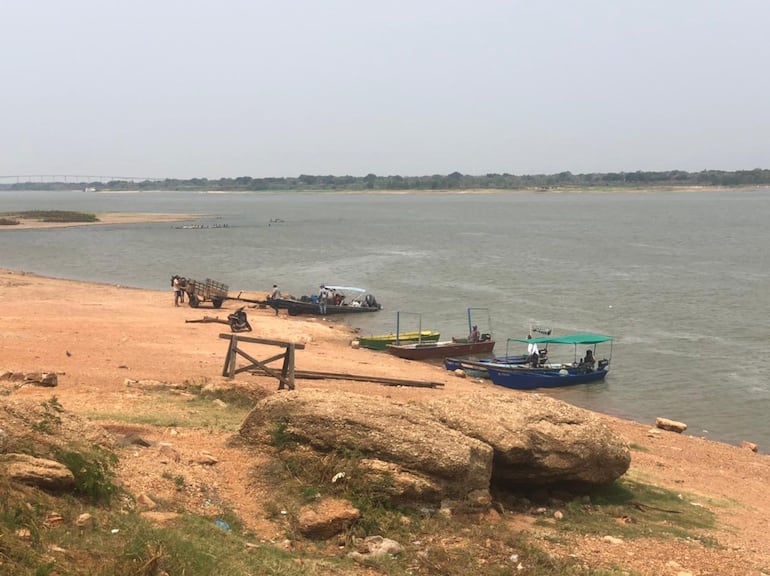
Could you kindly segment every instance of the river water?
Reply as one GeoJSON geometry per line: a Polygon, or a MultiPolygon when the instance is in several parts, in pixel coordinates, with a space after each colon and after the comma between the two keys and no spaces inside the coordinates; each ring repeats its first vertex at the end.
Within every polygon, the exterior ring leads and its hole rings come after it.
{"type": "Polygon", "coordinates": [[[504,354],[508,337],[525,337],[531,323],[551,327],[556,334],[583,331],[613,335],[612,368],[606,382],[547,392],[576,405],[651,424],[658,415],[688,423],[687,433],[733,443],[749,440],[770,452],[770,331],[768,325],[770,262],[770,194],[764,190],[700,192],[423,194],[142,192],[126,193],[0,191],[0,211],[54,209],[96,212],[160,212],[198,215],[190,223],[209,227],[185,230],[178,223],[116,225],[42,230],[0,229],[0,267],[59,277],[170,291],[169,277],[175,273],[197,279],[211,278],[229,284],[231,291],[267,291],[276,282],[284,293],[313,294],[321,283],[368,288],[384,306],[381,312],[348,317],[347,321],[366,333],[393,332],[399,310],[402,329],[417,329],[418,312],[422,328],[440,330],[443,338],[467,335],[467,307],[490,309],[490,314],[474,312],[481,331],[491,331],[498,343],[496,353],[504,354]]]}

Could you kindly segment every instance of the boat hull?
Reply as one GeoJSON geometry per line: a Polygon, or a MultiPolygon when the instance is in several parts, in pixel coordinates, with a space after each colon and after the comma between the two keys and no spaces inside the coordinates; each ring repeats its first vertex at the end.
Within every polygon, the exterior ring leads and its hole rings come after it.
{"type": "Polygon", "coordinates": [[[487,370],[489,364],[493,363],[507,365],[517,365],[527,363],[529,357],[526,355],[514,355],[516,356],[493,357],[476,359],[448,357],[444,359],[444,365],[447,370],[452,371],[461,369],[467,372],[472,372],[472,375],[477,376],[488,377],[487,370]]]}
{"type": "Polygon", "coordinates": [[[489,376],[494,384],[508,388],[520,390],[528,390],[540,388],[553,388],[592,383],[604,379],[609,371],[609,367],[591,371],[575,367],[571,367],[558,369],[552,368],[547,369],[520,367],[503,368],[490,366],[487,370],[489,376]]]}
{"type": "Polygon", "coordinates": [[[438,342],[441,333],[425,330],[421,332],[407,332],[405,333],[359,337],[358,340],[360,347],[376,350],[386,350],[389,344],[410,344],[422,342],[424,343],[431,342],[438,342]]]}
{"type": "Polygon", "coordinates": [[[290,316],[305,315],[328,315],[377,312],[382,308],[379,305],[374,307],[370,306],[335,305],[327,304],[325,314],[322,314],[319,304],[310,301],[306,302],[305,301],[282,298],[268,300],[267,304],[277,311],[282,309],[287,311],[290,316]]]}
{"type": "Polygon", "coordinates": [[[463,342],[449,341],[430,343],[406,344],[397,345],[393,344],[388,345],[388,351],[395,356],[406,359],[414,360],[418,360],[438,358],[444,358],[454,356],[463,356],[485,354],[492,353],[495,343],[492,339],[479,342],[463,342]]]}

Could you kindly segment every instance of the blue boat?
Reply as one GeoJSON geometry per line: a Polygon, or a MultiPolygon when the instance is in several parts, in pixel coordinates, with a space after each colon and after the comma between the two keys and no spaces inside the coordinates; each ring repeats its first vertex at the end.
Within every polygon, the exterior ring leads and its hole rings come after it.
{"type": "Polygon", "coordinates": [[[587,333],[581,333],[554,337],[546,337],[530,339],[508,339],[512,341],[527,344],[536,344],[540,347],[546,347],[550,345],[564,345],[573,347],[574,362],[558,363],[551,362],[534,365],[528,364],[510,365],[495,363],[487,363],[487,372],[493,383],[504,387],[521,390],[562,387],[590,383],[603,380],[609,371],[613,337],[587,333]],[[597,361],[596,356],[597,344],[609,343],[609,353],[607,357],[597,361]],[[588,346],[583,357],[578,360],[578,347],[588,346]]]}

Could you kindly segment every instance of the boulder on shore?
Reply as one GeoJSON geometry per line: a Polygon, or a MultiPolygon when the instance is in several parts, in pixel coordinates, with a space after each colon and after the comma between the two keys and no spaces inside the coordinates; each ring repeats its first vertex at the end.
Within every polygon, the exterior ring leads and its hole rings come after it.
{"type": "Polygon", "coordinates": [[[445,498],[466,498],[470,493],[489,490],[491,486],[513,489],[550,486],[583,488],[611,483],[626,472],[630,464],[630,452],[627,444],[594,414],[557,400],[534,394],[501,393],[469,394],[441,398],[424,403],[404,402],[345,392],[305,388],[301,390],[272,395],[262,400],[243,422],[239,435],[249,442],[268,442],[276,425],[283,425],[285,433],[320,452],[351,450],[364,454],[369,474],[382,474],[400,481],[390,483],[394,488],[393,499],[402,500],[408,495],[417,500],[435,502],[445,498]]]}

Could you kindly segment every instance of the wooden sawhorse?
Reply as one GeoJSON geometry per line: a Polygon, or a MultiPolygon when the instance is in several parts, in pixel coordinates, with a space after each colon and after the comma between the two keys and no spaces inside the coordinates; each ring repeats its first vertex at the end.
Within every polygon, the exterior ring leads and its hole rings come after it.
{"type": "Polygon", "coordinates": [[[295,349],[304,349],[304,344],[297,344],[289,342],[254,338],[234,334],[220,333],[220,338],[230,340],[223,370],[222,375],[233,379],[235,374],[256,369],[279,380],[279,390],[286,388],[292,391],[295,387],[294,380],[295,349]],[[282,347],[286,348],[284,352],[261,361],[256,359],[238,347],[239,342],[245,342],[282,347]],[[266,365],[272,362],[283,358],[283,365],[280,373],[266,365]],[[244,356],[251,364],[236,369],[236,363],[237,355],[244,356]]]}

